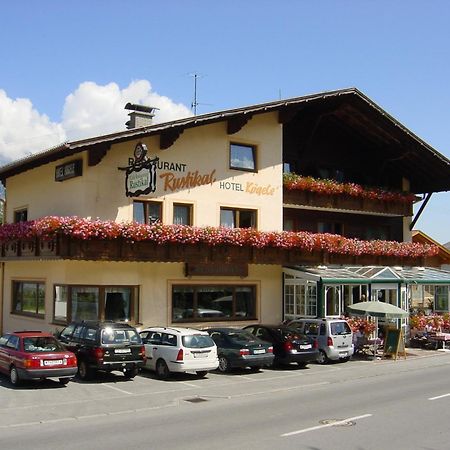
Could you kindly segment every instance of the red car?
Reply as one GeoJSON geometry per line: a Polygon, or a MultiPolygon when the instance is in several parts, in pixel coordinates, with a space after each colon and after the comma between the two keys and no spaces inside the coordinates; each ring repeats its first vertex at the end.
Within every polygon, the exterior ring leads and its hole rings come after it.
{"type": "Polygon", "coordinates": [[[65,349],[56,339],[52,334],[46,332],[36,331],[19,331],[6,334],[0,337],[0,372],[9,375],[10,380],[13,385],[19,385],[21,380],[41,379],[50,378],[58,378],[61,384],[66,384],[74,377],[77,372],[77,360],[75,354],[65,349]]]}

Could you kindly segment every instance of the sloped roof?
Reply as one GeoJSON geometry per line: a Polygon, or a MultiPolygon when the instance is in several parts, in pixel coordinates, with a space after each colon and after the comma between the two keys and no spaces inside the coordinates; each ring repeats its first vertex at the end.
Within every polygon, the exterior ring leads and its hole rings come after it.
{"type": "Polygon", "coordinates": [[[138,139],[153,135],[160,135],[162,143],[163,136],[167,137],[176,136],[186,129],[223,121],[228,122],[228,133],[232,134],[240,129],[253,115],[271,112],[278,112],[279,122],[283,123],[300,110],[310,113],[308,109],[312,104],[314,111],[326,111],[347,124],[353,129],[366,135],[376,142],[380,149],[388,149],[390,158],[411,180],[411,191],[415,193],[437,192],[450,190],[450,161],[413,133],[354,87],[254,105],[211,113],[143,127],[66,143],[26,157],[6,165],[0,168],[0,179],[3,184],[7,178],[47,163],[88,150],[91,165],[96,164],[112,144],[138,139]]]}

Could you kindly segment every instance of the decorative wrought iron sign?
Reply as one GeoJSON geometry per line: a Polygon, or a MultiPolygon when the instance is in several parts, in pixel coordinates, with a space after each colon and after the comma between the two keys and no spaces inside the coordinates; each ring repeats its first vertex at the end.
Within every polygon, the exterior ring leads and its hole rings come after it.
{"type": "Polygon", "coordinates": [[[158,159],[160,158],[156,157],[150,160],[147,156],[148,151],[146,145],[142,143],[138,143],[135,148],[134,153],[134,158],[129,158],[128,165],[127,167],[119,167],[119,170],[126,171],[125,188],[126,186],[126,196],[133,197],[144,195],[155,192],[156,188],[156,172],[158,159]]]}
{"type": "Polygon", "coordinates": [[[55,181],[60,182],[82,175],[82,159],[76,159],[78,160],[71,161],[61,165],[56,166],[55,171],[55,181]]]}

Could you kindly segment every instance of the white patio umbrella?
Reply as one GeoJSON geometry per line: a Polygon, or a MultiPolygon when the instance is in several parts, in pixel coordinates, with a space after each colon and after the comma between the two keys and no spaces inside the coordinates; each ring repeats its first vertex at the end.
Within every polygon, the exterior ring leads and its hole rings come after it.
{"type": "Polygon", "coordinates": [[[351,314],[361,316],[368,316],[382,318],[404,318],[409,316],[408,312],[398,307],[388,303],[377,301],[368,301],[364,302],[361,302],[348,306],[348,310],[351,314]]]}
{"type": "MultiPolygon", "coordinates": [[[[376,330],[378,330],[378,318],[387,318],[392,319],[405,318],[409,316],[408,312],[398,307],[388,303],[377,301],[368,301],[364,302],[359,302],[352,305],[348,306],[348,311],[350,314],[358,316],[375,317],[376,325],[376,330]]],[[[376,357],[376,340],[377,336],[375,337],[374,352],[374,357],[376,357]]]]}

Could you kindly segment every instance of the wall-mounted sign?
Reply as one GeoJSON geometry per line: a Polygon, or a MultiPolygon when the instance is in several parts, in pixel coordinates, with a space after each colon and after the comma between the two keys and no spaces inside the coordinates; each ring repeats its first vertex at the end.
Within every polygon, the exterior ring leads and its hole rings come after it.
{"type": "Polygon", "coordinates": [[[146,145],[142,143],[138,143],[135,148],[134,153],[134,158],[129,158],[129,166],[118,169],[126,171],[126,178],[125,182],[126,192],[126,196],[133,197],[145,195],[156,191],[156,169],[159,158],[149,159],[147,156],[147,149],[146,145]]]}
{"type": "Polygon", "coordinates": [[[55,167],[55,181],[59,182],[76,177],[81,176],[82,174],[82,159],[78,159],[55,167]]]}
{"type": "Polygon", "coordinates": [[[185,268],[185,276],[231,276],[248,277],[248,264],[244,263],[199,263],[186,263],[185,268]]]}

